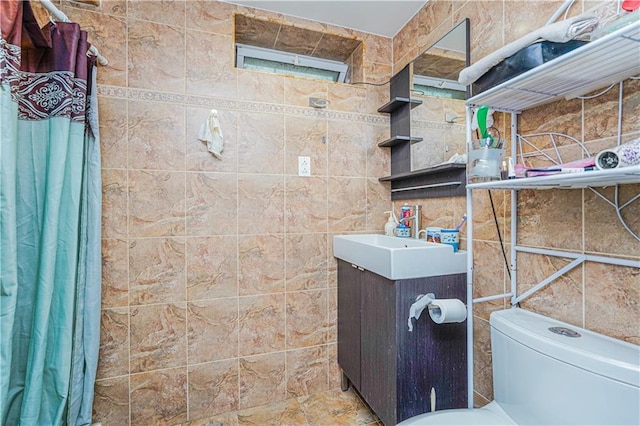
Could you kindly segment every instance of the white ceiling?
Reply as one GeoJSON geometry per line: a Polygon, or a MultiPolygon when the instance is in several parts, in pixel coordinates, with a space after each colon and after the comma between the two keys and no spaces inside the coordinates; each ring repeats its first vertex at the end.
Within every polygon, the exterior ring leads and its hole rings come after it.
{"type": "Polygon", "coordinates": [[[318,22],[331,24],[391,38],[419,11],[428,0],[299,0],[283,0],[279,1],[263,0],[223,0],[232,3],[239,4],[255,8],[307,19],[318,22]]]}

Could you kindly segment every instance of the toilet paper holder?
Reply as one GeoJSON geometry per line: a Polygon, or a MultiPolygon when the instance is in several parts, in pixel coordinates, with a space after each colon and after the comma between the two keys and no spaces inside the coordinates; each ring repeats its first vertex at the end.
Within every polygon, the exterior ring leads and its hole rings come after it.
{"type": "Polygon", "coordinates": [[[437,299],[433,293],[429,293],[425,295],[421,294],[416,297],[415,301],[411,306],[409,310],[408,327],[409,331],[413,330],[412,318],[418,320],[424,309],[428,308],[430,318],[437,324],[450,323],[459,323],[466,320],[467,312],[467,307],[460,299],[437,299]]]}

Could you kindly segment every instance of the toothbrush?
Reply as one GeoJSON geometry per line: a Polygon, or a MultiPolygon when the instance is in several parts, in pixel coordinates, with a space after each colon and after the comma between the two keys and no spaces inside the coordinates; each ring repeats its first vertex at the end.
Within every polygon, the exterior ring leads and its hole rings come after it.
{"type": "Polygon", "coordinates": [[[463,214],[461,222],[455,229],[457,231],[459,231],[466,221],[467,219],[467,213],[463,214]]]}

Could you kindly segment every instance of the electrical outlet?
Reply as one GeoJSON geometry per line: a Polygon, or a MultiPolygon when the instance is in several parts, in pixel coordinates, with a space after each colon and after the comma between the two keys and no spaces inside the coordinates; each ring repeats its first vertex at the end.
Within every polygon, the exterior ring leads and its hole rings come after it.
{"type": "Polygon", "coordinates": [[[299,156],[298,159],[298,176],[309,176],[311,175],[310,164],[310,157],[303,156],[299,156]]]}

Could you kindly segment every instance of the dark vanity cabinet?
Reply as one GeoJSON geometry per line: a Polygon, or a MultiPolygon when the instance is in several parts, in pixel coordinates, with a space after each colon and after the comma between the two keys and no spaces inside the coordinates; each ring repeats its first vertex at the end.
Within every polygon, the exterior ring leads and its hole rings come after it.
{"type": "Polygon", "coordinates": [[[439,299],[456,298],[466,302],[466,274],[459,274],[415,279],[391,280],[338,259],[338,362],[345,375],[385,425],[392,425],[419,414],[432,411],[431,402],[431,388],[435,389],[435,409],[467,408],[466,322],[436,325],[430,318],[426,308],[410,333],[407,324],[410,306],[419,294],[434,293],[439,299]]]}

